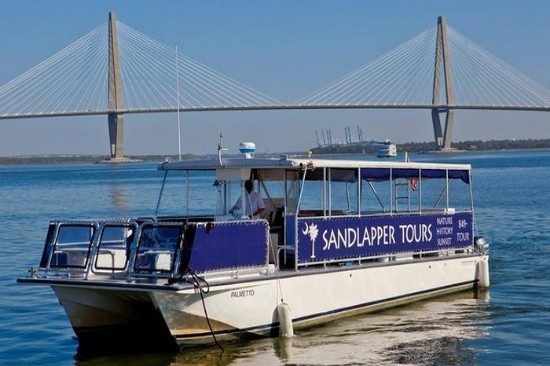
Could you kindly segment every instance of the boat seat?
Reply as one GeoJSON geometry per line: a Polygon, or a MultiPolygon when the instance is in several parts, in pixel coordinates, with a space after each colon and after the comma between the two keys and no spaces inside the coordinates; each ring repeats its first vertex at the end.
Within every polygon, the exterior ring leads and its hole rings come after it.
{"type": "MultiPolygon", "coordinates": [[[[268,198],[264,199],[265,209],[261,216],[263,219],[267,220],[271,227],[276,226],[275,224],[277,220],[282,213],[284,202],[283,198],[268,198]]],[[[282,226],[282,222],[280,222],[278,226],[282,226]]],[[[281,215],[280,221],[282,221],[282,217],[281,215]]]]}

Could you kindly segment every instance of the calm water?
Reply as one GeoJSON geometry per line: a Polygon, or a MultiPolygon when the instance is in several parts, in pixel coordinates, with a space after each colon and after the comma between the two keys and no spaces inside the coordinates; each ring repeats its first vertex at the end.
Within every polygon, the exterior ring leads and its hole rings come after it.
{"type": "Polygon", "coordinates": [[[49,219],[149,215],[153,213],[162,179],[153,163],[123,166],[79,165],[0,167],[0,217],[3,225],[0,231],[0,365],[102,365],[117,364],[140,365],[369,365],[550,365],[550,266],[548,262],[550,251],[550,151],[518,152],[412,156],[413,160],[434,160],[471,163],[474,167],[473,182],[476,196],[477,220],[480,232],[491,241],[491,289],[484,293],[476,294],[469,292],[420,303],[376,314],[353,317],[299,333],[292,340],[268,339],[226,344],[224,353],[214,347],[169,354],[158,353],[85,357],[78,353],[77,341],[61,307],[50,288],[18,285],[15,278],[25,276],[28,268],[38,263],[49,219]]]}

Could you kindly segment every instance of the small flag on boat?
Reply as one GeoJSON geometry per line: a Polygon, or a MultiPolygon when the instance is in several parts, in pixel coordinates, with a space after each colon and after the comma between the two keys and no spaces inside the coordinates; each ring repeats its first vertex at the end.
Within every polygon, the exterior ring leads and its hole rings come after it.
{"type": "MultiPolygon", "coordinates": [[[[410,181],[410,187],[413,192],[416,191],[417,187],[417,180],[416,178],[412,178],[408,181],[410,181]]],[[[407,152],[405,152],[405,158],[407,163],[411,162],[411,161],[407,152]]]]}

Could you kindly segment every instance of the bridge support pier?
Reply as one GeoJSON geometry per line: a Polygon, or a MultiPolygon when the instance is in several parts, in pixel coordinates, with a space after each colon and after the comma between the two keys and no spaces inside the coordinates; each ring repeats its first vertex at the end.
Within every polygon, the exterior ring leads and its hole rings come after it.
{"type": "Polygon", "coordinates": [[[109,113],[108,116],[108,122],[110,143],[110,147],[111,161],[116,163],[117,162],[123,162],[126,158],[124,157],[123,150],[124,144],[123,140],[124,136],[124,118],[123,114],[109,113]]]}
{"type": "Polygon", "coordinates": [[[447,108],[433,108],[432,111],[432,120],[433,124],[435,141],[437,150],[444,152],[449,152],[453,151],[451,144],[452,131],[454,126],[454,110],[450,110],[447,108]],[[442,129],[441,124],[441,120],[440,116],[441,112],[446,114],[445,121],[445,130],[442,129]]]}
{"type": "Polygon", "coordinates": [[[454,100],[452,84],[451,66],[450,61],[448,47],[446,23],[445,18],[441,16],[438,18],[434,76],[432,105],[435,107],[432,110],[432,121],[434,129],[434,135],[437,150],[444,152],[452,151],[451,142],[452,133],[454,125],[454,110],[447,107],[454,105],[454,100]],[[444,77],[444,82],[446,102],[446,106],[442,107],[440,102],[441,76],[441,69],[443,69],[444,77]],[[440,113],[446,113],[445,126],[444,135],[441,126],[440,113]]]}
{"type": "Polygon", "coordinates": [[[444,134],[443,145],[440,150],[444,152],[449,152],[454,150],[455,149],[451,147],[451,138],[454,125],[454,115],[455,111],[453,110],[447,110],[445,126],[445,130],[444,134]]]}
{"type": "Polygon", "coordinates": [[[433,110],[432,108],[432,119],[434,131],[435,142],[437,147],[439,148],[443,143],[443,135],[441,125],[440,116],[440,112],[438,108],[434,108],[433,110]]]}
{"type": "Polygon", "coordinates": [[[104,162],[109,163],[121,163],[130,162],[133,160],[124,157],[124,114],[118,111],[123,108],[122,95],[122,88],[118,42],[118,38],[116,24],[116,16],[114,12],[109,12],[109,65],[108,96],[108,107],[110,112],[108,114],[108,121],[110,144],[111,159],[104,162]]]}

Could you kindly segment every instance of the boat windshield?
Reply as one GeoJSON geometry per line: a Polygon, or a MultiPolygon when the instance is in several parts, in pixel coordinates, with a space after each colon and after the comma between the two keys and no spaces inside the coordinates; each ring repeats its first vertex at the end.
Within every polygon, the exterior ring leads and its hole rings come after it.
{"type": "Polygon", "coordinates": [[[181,215],[198,217],[203,216],[214,216],[216,212],[216,208],[218,204],[218,189],[215,172],[208,170],[189,170],[181,171],[175,170],[166,172],[157,206],[156,215],[179,217],[181,215]]]}

